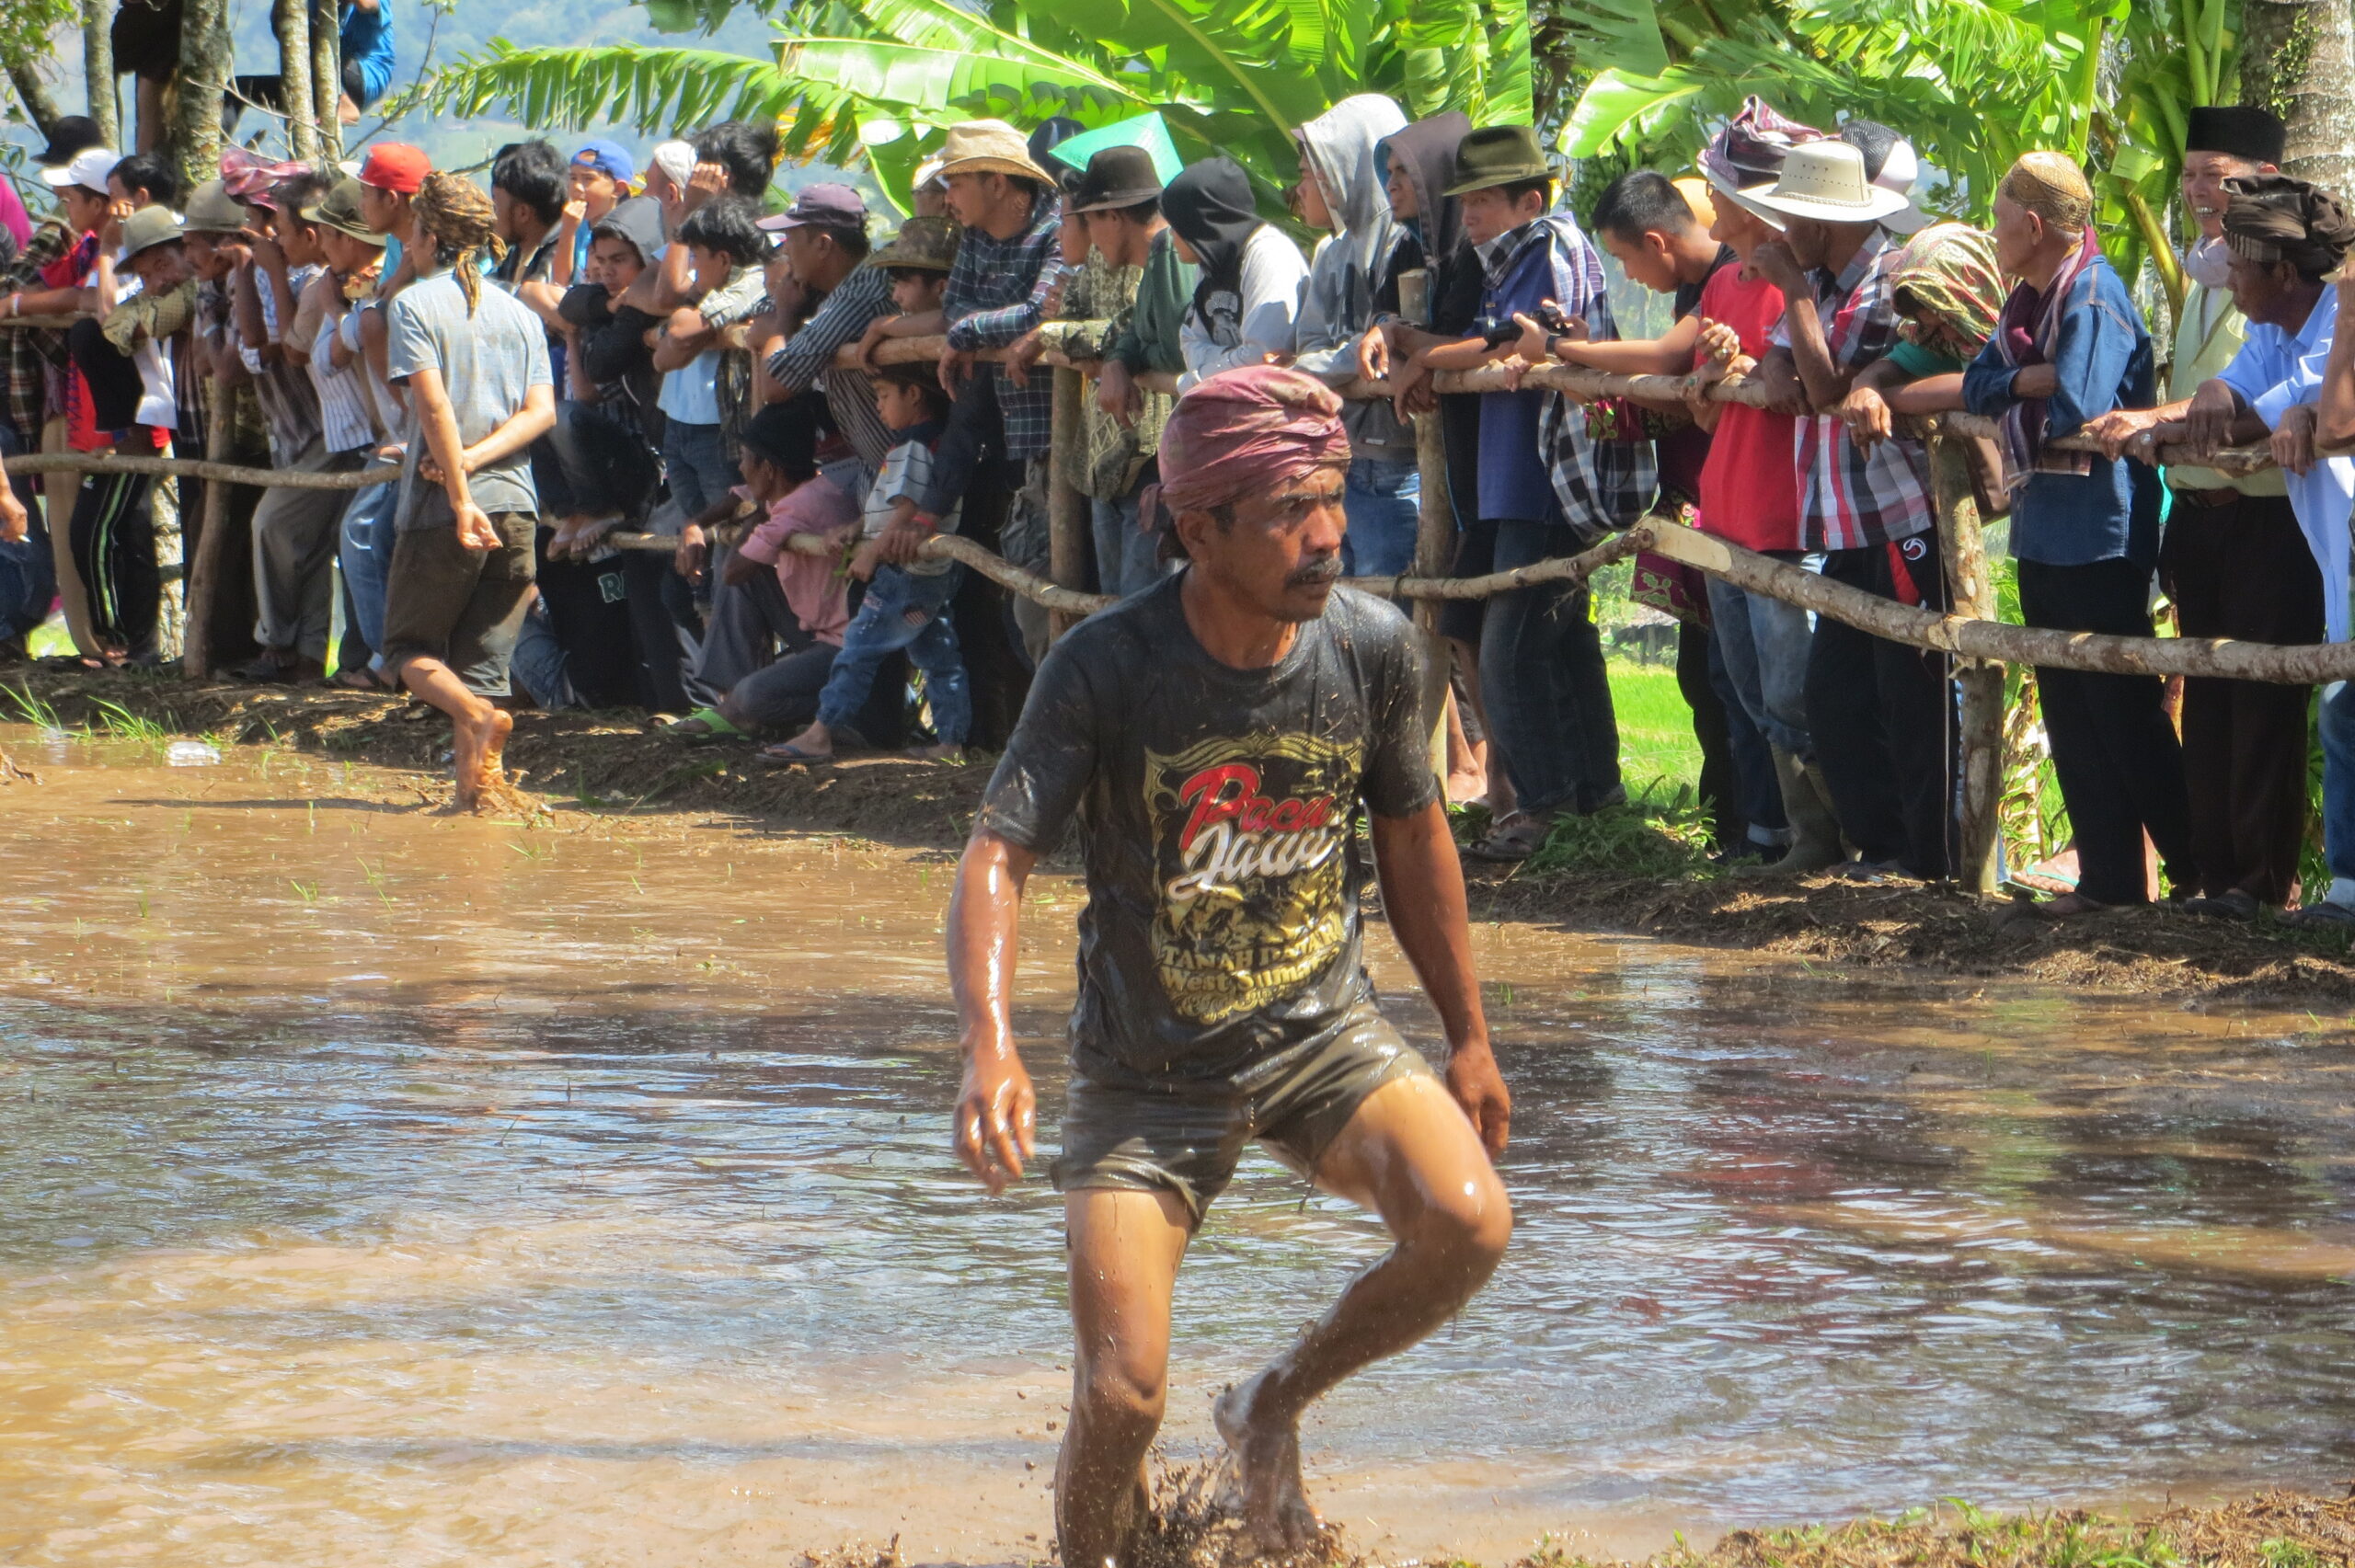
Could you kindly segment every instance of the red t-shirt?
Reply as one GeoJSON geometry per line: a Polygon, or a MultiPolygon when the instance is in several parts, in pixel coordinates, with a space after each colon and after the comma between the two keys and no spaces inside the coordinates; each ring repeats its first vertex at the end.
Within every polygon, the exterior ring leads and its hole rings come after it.
{"type": "MultiPolygon", "coordinates": [[[[91,395],[80,369],[69,365],[64,372],[64,415],[68,423],[67,442],[69,451],[84,453],[104,451],[115,445],[110,433],[97,429],[91,395]]],[[[82,235],[72,249],[40,270],[40,280],[49,288],[87,288],[95,282],[98,242],[95,232],[82,235]]],[[[169,432],[158,427],[133,427],[144,430],[154,449],[160,452],[167,446],[169,432]]]]}
{"type": "MultiPolygon", "coordinates": [[[[1794,551],[1801,547],[1794,418],[1737,404],[1720,405],[1720,415],[1699,481],[1699,526],[1703,531],[1755,551],[1794,551]]],[[[1783,318],[1785,301],[1780,290],[1763,280],[1742,281],[1740,266],[1726,266],[1708,278],[1696,308],[1698,315],[1727,324],[1738,333],[1743,353],[1763,361],[1770,348],[1769,335],[1783,318]]]]}

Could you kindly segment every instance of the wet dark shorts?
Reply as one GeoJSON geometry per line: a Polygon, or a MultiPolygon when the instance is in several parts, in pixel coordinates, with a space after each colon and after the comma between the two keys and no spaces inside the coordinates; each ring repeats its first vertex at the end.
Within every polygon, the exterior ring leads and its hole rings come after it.
{"type": "Polygon", "coordinates": [[[1231,1180],[1246,1144],[1255,1139],[1283,1163],[1304,1177],[1367,1098],[1395,1079],[1436,1075],[1369,1002],[1330,1039],[1287,1059],[1253,1069],[1247,1085],[1228,1080],[1171,1082],[1148,1087],[1110,1086],[1074,1074],[1063,1127],[1063,1150],[1050,1173],[1058,1191],[1112,1188],[1174,1193],[1184,1202],[1195,1225],[1231,1180]]]}
{"type": "Polygon", "coordinates": [[[494,512],[489,519],[503,543],[497,550],[471,551],[459,544],[446,496],[435,488],[420,500],[419,516],[439,520],[431,524],[399,531],[388,568],[383,656],[388,668],[412,658],[429,657],[446,664],[472,693],[488,697],[510,694],[509,662],[523,624],[534,572],[534,542],[537,517],[530,512],[494,512]]]}

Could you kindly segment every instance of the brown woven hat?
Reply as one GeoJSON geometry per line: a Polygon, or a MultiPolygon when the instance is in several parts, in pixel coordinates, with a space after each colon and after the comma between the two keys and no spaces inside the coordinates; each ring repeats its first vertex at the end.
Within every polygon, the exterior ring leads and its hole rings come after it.
{"type": "Polygon", "coordinates": [[[870,254],[867,264],[875,267],[918,269],[946,272],[952,269],[962,230],[948,218],[918,216],[908,219],[891,241],[870,254]]]}

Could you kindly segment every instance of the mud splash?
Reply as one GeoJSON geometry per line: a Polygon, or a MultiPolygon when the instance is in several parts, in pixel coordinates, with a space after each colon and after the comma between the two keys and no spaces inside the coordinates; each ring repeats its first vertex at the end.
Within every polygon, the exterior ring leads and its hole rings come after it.
{"type": "MultiPolygon", "coordinates": [[[[957,1062],[936,953],[948,856],[684,812],[614,818],[561,800],[530,824],[431,817],[407,776],[305,753],[230,747],[213,764],[159,767],[160,742],[51,742],[17,728],[0,745],[44,782],[9,789],[0,848],[0,1562],[21,1563],[799,1562],[802,1549],[898,1537],[907,1562],[1039,1558],[1066,1387],[1057,1204],[1036,1178],[996,1204],[958,1175],[945,1150],[957,1062]]],[[[1823,979],[1775,960],[1491,922],[1475,933],[1503,1068],[1516,1089],[1516,1248],[1492,1288],[1450,1330],[1334,1396],[1307,1431],[1316,1497],[1368,1557],[1517,1561],[1543,1536],[1590,1558],[1636,1557],[1748,1520],[1884,1515],[1947,1495],[1993,1506],[2133,1505],[2338,1482],[2355,1412],[2348,1271],[2355,1265],[2354,1038],[2334,1024],[2244,1007],[2211,1014],[2034,986],[1823,979]]],[[[1255,1158],[1197,1244],[1181,1279],[1169,1453],[1182,1463],[1211,1451],[1206,1396],[1263,1357],[1383,1243],[1373,1226],[1255,1158]]],[[[1072,886],[1042,877],[1025,955],[1021,1025],[1051,1112],[1062,1100],[1053,1036],[1070,989],[1072,886]]],[[[1404,963],[1378,938],[1376,983],[1411,997],[1404,963]]],[[[1401,1024],[1429,1041],[1428,1013],[1401,999],[1401,1024]]]]}

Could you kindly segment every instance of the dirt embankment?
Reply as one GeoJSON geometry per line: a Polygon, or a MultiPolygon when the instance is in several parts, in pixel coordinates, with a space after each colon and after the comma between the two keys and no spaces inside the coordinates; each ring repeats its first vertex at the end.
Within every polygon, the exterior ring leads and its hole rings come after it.
{"type": "MultiPolygon", "coordinates": [[[[1714,876],[1627,876],[1606,862],[1507,876],[1475,867],[1471,886],[1476,914],[1586,931],[1619,931],[1780,955],[1852,974],[1892,968],[2037,981],[2202,1002],[2238,1001],[2355,1011],[2355,969],[2345,937],[2204,921],[2160,907],[2055,925],[1959,893],[1911,885],[1863,886],[1823,877],[1765,885],[1714,876]]],[[[818,769],[762,766],[743,746],[689,749],[649,732],[630,714],[521,713],[508,756],[526,789],[555,807],[738,815],[816,832],[849,834],[910,848],[949,849],[962,842],[988,774],[986,764],[940,765],[876,756],[818,769]]],[[[420,806],[446,802],[447,726],[430,710],[389,697],[326,690],[193,684],[130,671],[98,675],[33,670],[0,681],[0,720],[24,718],[29,703],[42,722],[119,733],[144,724],[222,743],[278,744],[417,773],[420,806]]]]}

